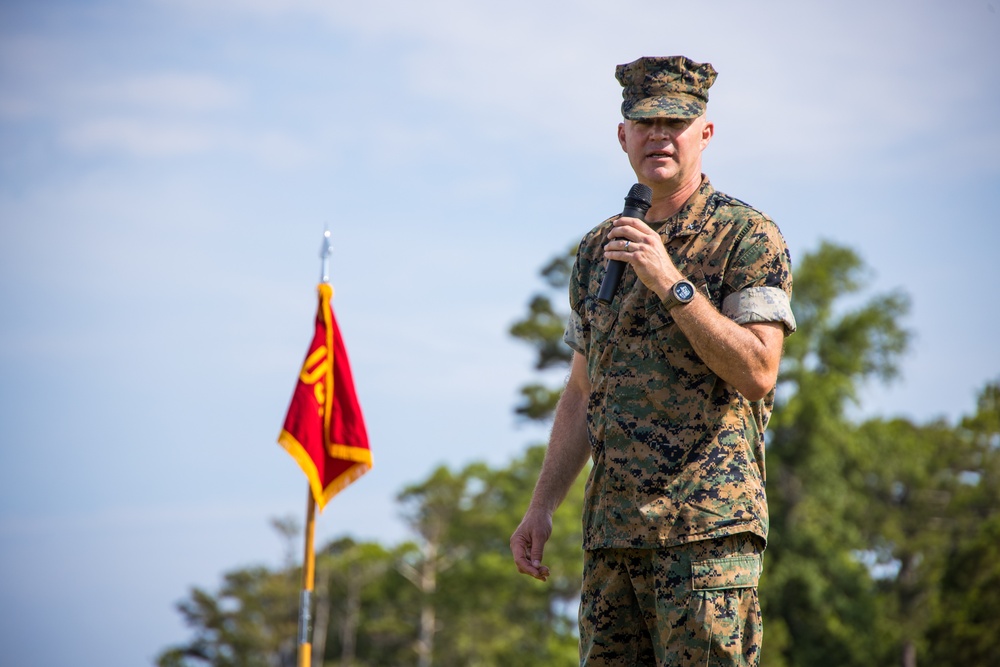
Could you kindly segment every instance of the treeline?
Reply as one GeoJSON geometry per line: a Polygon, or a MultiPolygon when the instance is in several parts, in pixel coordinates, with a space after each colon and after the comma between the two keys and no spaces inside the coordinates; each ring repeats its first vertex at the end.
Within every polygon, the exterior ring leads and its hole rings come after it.
{"type": "MultiPolygon", "coordinates": [[[[968,415],[956,422],[852,417],[863,386],[895,378],[910,335],[901,324],[909,305],[903,293],[865,294],[866,267],[852,250],[826,243],[796,264],[793,306],[800,329],[787,339],[774,416],[768,428],[766,468],[771,527],[760,591],[765,627],[763,667],[1000,666],[1000,382],[985,386],[968,415]]],[[[548,666],[577,664],[576,614],[582,565],[580,519],[583,477],[557,514],[546,557],[554,576],[544,584],[515,573],[507,543],[527,504],[545,449],[535,445],[503,469],[476,463],[458,471],[439,467],[424,482],[402,489],[397,498],[414,540],[390,546],[342,538],[326,545],[318,552],[313,666],[548,666]]],[[[286,520],[275,525],[294,545],[284,568],[243,568],[227,573],[215,593],[196,588],[177,607],[194,634],[188,643],[166,649],[158,658],[159,667],[292,667],[295,663],[299,569],[291,562],[297,549],[297,526],[286,520]]],[[[548,288],[531,299],[527,315],[510,333],[536,348],[538,371],[565,368],[571,355],[560,339],[566,316],[552,303],[563,303],[573,252],[558,255],[541,271],[548,288]]],[[[523,419],[547,421],[562,388],[542,381],[524,387],[516,411],[523,419]]]]}

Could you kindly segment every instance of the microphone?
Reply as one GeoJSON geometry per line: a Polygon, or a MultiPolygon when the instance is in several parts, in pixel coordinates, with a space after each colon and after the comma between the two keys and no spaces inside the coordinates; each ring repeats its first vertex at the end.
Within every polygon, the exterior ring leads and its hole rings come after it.
{"type": "MultiPolygon", "coordinates": [[[[640,183],[636,183],[631,188],[625,199],[625,205],[621,216],[635,218],[644,221],[644,217],[651,205],[652,192],[649,187],[640,183]]],[[[612,301],[617,290],[626,265],[625,261],[615,260],[610,260],[607,265],[606,272],[598,293],[598,300],[606,304],[612,301]]]]}

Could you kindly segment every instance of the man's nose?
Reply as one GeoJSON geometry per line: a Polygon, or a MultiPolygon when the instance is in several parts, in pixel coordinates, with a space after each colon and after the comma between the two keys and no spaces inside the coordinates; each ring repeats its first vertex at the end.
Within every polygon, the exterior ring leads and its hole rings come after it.
{"type": "Polygon", "coordinates": [[[656,119],[652,124],[651,132],[650,133],[652,137],[657,138],[671,137],[670,126],[665,119],[656,119]]]}

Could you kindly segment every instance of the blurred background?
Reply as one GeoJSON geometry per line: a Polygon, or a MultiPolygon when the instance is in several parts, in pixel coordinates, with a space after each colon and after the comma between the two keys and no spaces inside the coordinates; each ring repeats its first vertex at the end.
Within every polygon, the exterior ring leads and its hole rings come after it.
{"type": "MultiPolygon", "coordinates": [[[[854,252],[866,268],[850,274],[858,289],[837,306],[845,313],[873,294],[899,295],[898,325],[911,333],[891,384],[862,371],[842,416],[853,423],[880,418],[953,425],[976,412],[979,393],[1000,374],[996,272],[1000,233],[992,203],[1000,193],[1000,17],[994,4],[977,0],[814,3],[531,2],[248,0],[79,1],[0,3],[0,599],[2,663],[26,667],[90,664],[117,667],[151,664],[162,650],[191,636],[175,606],[194,585],[214,590],[224,572],[245,566],[282,566],[287,544],[268,524],[276,517],[303,517],[306,479],[275,441],[311,334],[322,230],[331,229],[333,304],[349,351],[375,457],[375,468],[332,502],[317,524],[320,543],[342,536],[392,545],[414,537],[396,494],[442,467],[505,466],[546,435],[546,422],[515,416],[521,386],[538,380],[533,349],[508,333],[544,282],[538,271],[606,216],[619,212],[633,176],[615,138],[621,98],[613,67],[643,55],[685,54],[720,71],[708,108],[717,130],[703,162],[714,186],[772,215],[787,238],[794,262],[829,243],[854,252]]],[[[560,368],[540,374],[558,385],[560,368]]]]}

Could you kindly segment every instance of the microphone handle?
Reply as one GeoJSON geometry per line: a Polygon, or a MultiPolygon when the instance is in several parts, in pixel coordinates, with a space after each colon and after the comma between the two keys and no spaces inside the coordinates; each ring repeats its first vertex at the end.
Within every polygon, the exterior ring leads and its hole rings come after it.
{"type": "MultiPolygon", "coordinates": [[[[607,304],[612,301],[620,283],[626,264],[623,260],[610,260],[607,266],[605,276],[598,292],[598,301],[607,304]]],[[[636,218],[644,221],[645,214],[650,206],[644,202],[639,202],[637,207],[631,198],[627,198],[621,217],[636,218]]]]}

